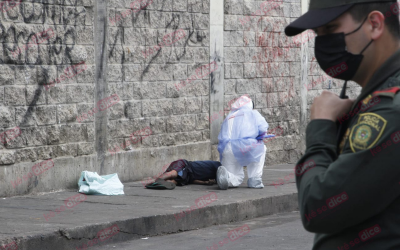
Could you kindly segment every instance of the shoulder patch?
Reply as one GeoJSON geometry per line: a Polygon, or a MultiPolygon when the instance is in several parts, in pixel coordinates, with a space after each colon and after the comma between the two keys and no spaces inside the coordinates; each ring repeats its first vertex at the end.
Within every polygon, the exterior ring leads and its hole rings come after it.
{"type": "Polygon", "coordinates": [[[380,116],[374,113],[366,113],[360,115],[358,122],[351,130],[351,133],[349,137],[350,142],[350,146],[353,152],[355,153],[359,151],[366,150],[372,148],[378,141],[382,135],[385,128],[387,124],[386,120],[380,116]]]}
{"type": "Polygon", "coordinates": [[[400,91],[400,88],[398,87],[394,87],[387,89],[373,92],[373,97],[378,96],[384,96],[391,97],[393,99],[396,94],[400,91]]]}

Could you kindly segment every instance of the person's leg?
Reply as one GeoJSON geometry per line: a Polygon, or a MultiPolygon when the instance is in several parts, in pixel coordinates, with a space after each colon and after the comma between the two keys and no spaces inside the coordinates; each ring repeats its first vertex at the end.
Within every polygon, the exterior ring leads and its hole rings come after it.
{"type": "Polygon", "coordinates": [[[228,183],[229,187],[236,187],[240,185],[242,183],[244,179],[244,175],[243,166],[240,165],[235,158],[230,145],[229,142],[223,153],[223,158],[221,164],[221,165],[225,167],[228,172],[228,183]]]}
{"type": "Polygon", "coordinates": [[[253,188],[263,188],[264,186],[262,182],[262,177],[264,164],[265,160],[266,150],[267,149],[265,145],[264,146],[264,152],[262,156],[261,157],[260,162],[254,163],[252,163],[247,166],[248,176],[248,182],[247,180],[248,187],[253,188]]]}
{"type": "Polygon", "coordinates": [[[159,178],[166,180],[172,180],[177,178],[178,174],[176,170],[171,170],[173,171],[163,173],[163,174],[158,177],[159,178]]]}

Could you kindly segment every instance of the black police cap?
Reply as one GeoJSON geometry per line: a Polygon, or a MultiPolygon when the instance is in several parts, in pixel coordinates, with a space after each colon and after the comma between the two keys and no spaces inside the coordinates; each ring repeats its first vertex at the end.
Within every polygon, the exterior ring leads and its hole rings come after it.
{"type": "Polygon", "coordinates": [[[311,0],[310,3],[309,11],[290,24],[285,28],[285,34],[288,36],[294,36],[303,32],[308,29],[314,29],[325,25],[334,20],[347,11],[356,4],[363,3],[376,3],[391,2],[396,3],[396,0],[379,0],[381,1],[373,0],[311,0]]]}

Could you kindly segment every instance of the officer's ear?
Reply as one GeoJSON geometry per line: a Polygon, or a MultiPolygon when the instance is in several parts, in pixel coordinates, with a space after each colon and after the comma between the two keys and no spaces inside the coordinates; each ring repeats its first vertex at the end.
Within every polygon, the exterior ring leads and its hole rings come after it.
{"type": "MultiPolygon", "coordinates": [[[[371,39],[376,41],[377,40],[382,37],[383,34],[385,30],[385,16],[379,11],[374,11],[370,13],[368,18],[367,21],[369,25],[369,29],[368,29],[371,36],[371,39]]],[[[389,32],[390,33],[389,29],[387,32],[389,32]]]]}

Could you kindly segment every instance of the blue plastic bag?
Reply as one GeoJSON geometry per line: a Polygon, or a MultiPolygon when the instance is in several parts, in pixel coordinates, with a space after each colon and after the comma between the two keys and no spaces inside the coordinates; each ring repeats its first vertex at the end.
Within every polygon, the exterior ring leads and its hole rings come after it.
{"type": "Polygon", "coordinates": [[[123,187],[124,187],[118,177],[118,173],[102,176],[99,175],[95,172],[83,171],[79,179],[78,183],[79,189],[79,193],[82,193],[90,195],[124,195],[123,187]]]}

